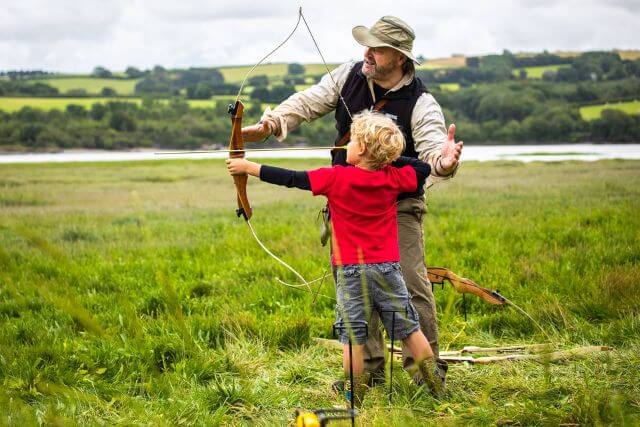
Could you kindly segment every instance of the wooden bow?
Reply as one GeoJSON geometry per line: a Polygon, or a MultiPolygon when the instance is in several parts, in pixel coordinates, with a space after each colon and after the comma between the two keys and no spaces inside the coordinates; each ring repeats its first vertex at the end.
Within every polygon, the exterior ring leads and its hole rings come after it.
{"type": "Polygon", "coordinates": [[[449,281],[456,291],[463,294],[466,293],[474,294],[490,304],[499,305],[505,305],[507,301],[498,291],[494,291],[481,287],[472,280],[458,276],[447,268],[439,267],[427,267],[427,277],[432,284],[443,284],[445,280],[449,281]]]}
{"type": "MultiPolygon", "coordinates": [[[[263,250],[274,259],[293,273],[300,279],[309,292],[312,292],[309,284],[300,273],[268,249],[258,237],[251,223],[252,209],[247,196],[247,190],[248,174],[242,175],[233,175],[237,198],[237,206],[236,213],[238,217],[242,216],[256,241],[263,250]]],[[[244,158],[245,154],[244,149],[244,141],[242,135],[242,119],[244,106],[240,100],[236,100],[235,104],[229,106],[229,113],[231,116],[232,125],[229,146],[229,158],[244,158]]]]}
{"type": "MultiPolygon", "coordinates": [[[[244,142],[241,131],[244,106],[241,101],[237,100],[234,105],[229,105],[229,113],[231,117],[232,126],[229,144],[229,158],[244,158],[244,142]]],[[[233,176],[237,194],[237,201],[238,209],[235,211],[238,217],[243,216],[247,222],[252,216],[252,209],[249,202],[246,189],[247,187],[248,176],[244,174],[233,176]]]]}

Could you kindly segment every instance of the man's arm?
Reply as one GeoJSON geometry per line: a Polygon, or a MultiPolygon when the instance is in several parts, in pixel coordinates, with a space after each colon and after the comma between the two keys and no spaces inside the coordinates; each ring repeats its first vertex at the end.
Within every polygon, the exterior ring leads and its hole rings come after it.
{"type": "Polygon", "coordinates": [[[254,142],[259,141],[273,134],[279,141],[283,141],[291,131],[297,128],[304,121],[308,122],[323,116],[335,109],[339,100],[339,95],[349,73],[355,62],[350,62],[341,65],[332,71],[330,75],[325,73],[320,82],[302,91],[292,95],[273,110],[267,108],[262,117],[260,123],[242,128],[242,135],[246,142],[254,142]]]}
{"type": "Polygon", "coordinates": [[[417,180],[417,186],[416,191],[424,186],[425,183],[431,172],[431,168],[429,164],[419,159],[412,158],[410,157],[402,156],[392,163],[392,166],[400,168],[406,166],[411,166],[414,170],[416,174],[417,180]]]}
{"type": "Polygon", "coordinates": [[[419,158],[431,166],[431,175],[428,180],[428,186],[442,180],[452,178],[457,170],[459,157],[462,146],[460,142],[458,148],[451,148],[449,138],[454,136],[447,131],[441,108],[431,94],[423,94],[418,100],[414,108],[411,121],[414,144],[419,158]]]}

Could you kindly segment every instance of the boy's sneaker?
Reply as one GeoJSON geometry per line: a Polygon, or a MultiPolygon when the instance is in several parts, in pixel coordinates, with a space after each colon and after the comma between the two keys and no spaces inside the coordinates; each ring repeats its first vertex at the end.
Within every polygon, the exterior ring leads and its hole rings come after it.
{"type": "Polygon", "coordinates": [[[344,393],[346,389],[345,384],[346,384],[344,380],[337,380],[333,382],[331,387],[333,391],[339,395],[345,394],[344,393]]]}

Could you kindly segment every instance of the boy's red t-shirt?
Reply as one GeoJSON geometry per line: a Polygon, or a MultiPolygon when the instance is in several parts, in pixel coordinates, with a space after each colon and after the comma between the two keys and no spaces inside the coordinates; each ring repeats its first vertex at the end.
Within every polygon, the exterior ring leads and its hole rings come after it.
{"type": "Polygon", "coordinates": [[[417,191],[417,177],[414,168],[410,166],[399,168],[387,166],[375,172],[352,166],[333,166],[309,171],[308,175],[313,195],[324,195],[328,198],[333,232],[332,239],[332,264],[337,265],[368,263],[395,262],[400,260],[398,242],[396,201],[399,194],[417,191]]]}

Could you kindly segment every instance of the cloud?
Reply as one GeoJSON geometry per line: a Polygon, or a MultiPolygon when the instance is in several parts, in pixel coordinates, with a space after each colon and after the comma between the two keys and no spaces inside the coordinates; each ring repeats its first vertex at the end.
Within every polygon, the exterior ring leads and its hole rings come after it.
{"type": "Polygon", "coordinates": [[[123,2],[118,1],[102,2],[96,4],[80,1],[65,1],[66,5],[53,5],[49,2],[38,0],[28,0],[11,2],[0,9],[0,39],[4,43],[10,42],[26,44],[35,47],[40,43],[49,44],[65,40],[83,40],[89,42],[103,41],[107,39],[122,15],[123,2]]]}
{"type": "Polygon", "coordinates": [[[210,0],[193,0],[186,4],[182,2],[160,0],[146,3],[139,3],[140,7],[146,11],[151,18],[155,18],[172,22],[194,22],[205,21],[211,23],[218,21],[242,19],[268,19],[284,15],[291,12],[290,8],[285,7],[285,3],[277,2],[264,2],[238,1],[230,2],[221,7],[219,3],[214,2],[210,0]]]}
{"type": "MultiPolygon", "coordinates": [[[[158,64],[168,67],[211,66],[254,63],[280,43],[296,23],[299,0],[285,0],[277,2],[256,2],[243,0],[223,4],[208,0],[174,1],[112,0],[107,2],[62,0],[53,3],[40,0],[10,0],[0,10],[0,69],[43,69],[72,72],[87,72],[97,65],[119,70],[129,65],[145,68],[158,64]]],[[[338,62],[360,57],[363,49],[352,39],[351,28],[356,25],[370,25],[383,15],[394,14],[407,21],[416,31],[415,52],[430,58],[448,56],[453,53],[478,54],[503,51],[585,50],[639,47],[636,33],[640,23],[640,3],[636,0],[539,0],[535,1],[515,0],[436,2],[357,0],[349,2],[333,0],[302,1],[305,16],[328,62],[338,62]]],[[[319,56],[302,22],[295,35],[270,60],[274,62],[320,62],[319,56]]]]}

